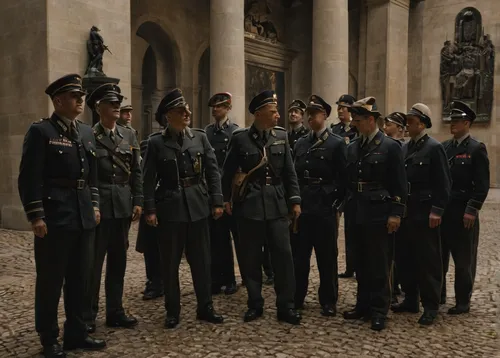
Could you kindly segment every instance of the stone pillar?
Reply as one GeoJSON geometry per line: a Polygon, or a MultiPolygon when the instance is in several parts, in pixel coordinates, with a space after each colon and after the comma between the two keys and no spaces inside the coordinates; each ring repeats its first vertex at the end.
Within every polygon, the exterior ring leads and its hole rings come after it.
{"type": "MultiPolygon", "coordinates": [[[[125,96],[130,98],[130,37],[130,0],[124,0],[103,6],[101,0],[87,0],[83,2],[73,2],[72,6],[60,6],[61,1],[45,1],[17,0],[15,1],[0,1],[0,15],[10,21],[0,21],[0,33],[10,33],[9,41],[3,41],[0,57],[0,66],[7,75],[0,78],[0,151],[3,155],[0,159],[0,215],[2,227],[13,229],[30,229],[19,198],[17,180],[24,136],[31,123],[51,114],[53,109],[49,98],[44,92],[47,85],[59,77],[71,73],[83,74],[87,66],[88,57],[86,49],[86,43],[91,25],[95,25],[101,29],[104,40],[114,55],[104,54],[104,72],[111,77],[119,78],[122,91],[125,96]]],[[[91,123],[91,112],[87,110],[79,118],[91,123]]]]}
{"type": "Polygon", "coordinates": [[[349,48],[348,37],[348,0],[314,0],[313,5],[313,24],[312,47],[312,92],[320,96],[329,104],[334,105],[340,96],[348,92],[348,52],[349,48]]]}
{"type": "Polygon", "coordinates": [[[241,127],[245,127],[245,67],[244,34],[244,1],[240,0],[211,0],[210,9],[210,95],[219,92],[230,92],[232,95],[232,107],[231,119],[241,127]]]}
{"type": "Polygon", "coordinates": [[[396,111],[407,111],[407,86],[408,71],[407,67],[408,57],[408,34],[409,6],[410,0],[367,0],[367,19],[366,64],[366,96],[376,96],[379,109],[383,115],[396,111]]]}

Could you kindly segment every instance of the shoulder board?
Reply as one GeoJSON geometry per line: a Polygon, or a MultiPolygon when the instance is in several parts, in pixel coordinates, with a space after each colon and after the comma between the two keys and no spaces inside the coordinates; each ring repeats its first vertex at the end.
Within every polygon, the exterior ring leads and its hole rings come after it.
{"type": "Polygon", "coordinates": [[[236,129],[233,133],[232,132],[233,136],[238,134],[240,133],[247,132],[248,130],[248,128],[240,128],[236,129]]]}
{"type": "Polygon", "coordinates": [[[239,125],[236,123],[230,122],[230,126],[231,125],[234,127],[238,127],[239,129],[239,125]]]}
{"type": "Polygon", "coordinates": [[[483,144],[481,141],[471,136],[469,136],[469,140],[470,140],[477,143],[482,144],[483,144]]]}
{"type": "Polygon", "coordinates": [[[401,145],[401,142],[400,141],[389,136],[385,135],[385,138],[388,139],[392,140],[392,141],[396,142],[401,145]]]}
{"type": "Polygon", "coordinates": [[[190,128],[191,130],[203,133],[205,133],[207,132],[203,129],[199,128],[190,128]]]}
{"type": "Polygon", "coordinates": [[[40,124],[44,122],[45,121],[47,121],[51,118],[46,117],[48,118],[41,118],[40,120],[32,122],[34,123],[32,124],[40,124]]]}
{"type": "Polygon", "coordinates": [[[90,125],[78,119],[76,120],[79,124],[91,127],[90,125]]]}
{"type": "Polygon", "coordinates": [[[274,129],[277,130],[285,131],[286,133],[286,129],[280,126],[274,126],[274,129]]]}
{"type": "Polygon", "coordinates": [[[359,140],[360,136],[359,136],[355,138],[351,140],[350,139],[350,143],[351,143],[355,142],[359,140]]]}
{"type": "Polygon", "coordinates": [[[158,131],[158,132],[153,133],[148,136],[148,138],[155,137],[153,136],[161,135],[162,133],[162,131],[158,131]]]}
{"type": "Polygon", "coordinates": [[[299,139],[308,137],[309,135],[309,133],[302,135],[299,139]]]}
{"type": "Polygon", "coordinates": [[[123,124],[119,122],[116,122],[116,125],[123,127],[128,127],[123,124]]]}
{"type": "Polygon", "coordinates": [[[205,129],[211,127],[215,126],[214,125],[214,123],[212,123],[208,124],[205,128],[205,129]]]}

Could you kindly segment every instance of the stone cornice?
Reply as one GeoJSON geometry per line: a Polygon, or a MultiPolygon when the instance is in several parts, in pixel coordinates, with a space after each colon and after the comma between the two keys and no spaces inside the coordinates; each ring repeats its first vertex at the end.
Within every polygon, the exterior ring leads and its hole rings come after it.
{"type": "Polygon", "coordinates": [[[409,9],[411,0],[366,0],[366,5],[367,7],[371,7],[383,5],[391,3],[392,4],[402,7],[406,9],[409,9]]]}

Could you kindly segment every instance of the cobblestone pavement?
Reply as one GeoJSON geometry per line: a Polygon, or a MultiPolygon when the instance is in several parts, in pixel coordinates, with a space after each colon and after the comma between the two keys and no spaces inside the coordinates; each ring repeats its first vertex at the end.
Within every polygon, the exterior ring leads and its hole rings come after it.
{"type": "MultiPolygon", "coordinates": [[[[127,310],[140,320],[139,326],[131,330],[106,328],[102,311],[100,311],[96,337],[107,339],[108,347],[105,351],[88,353],[80,352],[70,353],[70,357],[274,357],[282,358],[295,357],[490,357],[499,356],[497,319],[500,296],[500,242],[499,238],[500,190],[492,190],[489,200],[482,212],[477,280],[470,314],[454,317],[445,314],[453,300],[452,296],[442,308],[436,324],[425,329],[416,324],[419,314],[389,314],[388,329],[381,332],[371,331],[368,323],[343,321],[340,314],[333,319],[320,316],[316,293],[319,283],[317,268],[313,260],[310,289],[301,327],[278,323],[275,318],[274,295],[272,287],[264,286],[266,300],[264,318],[250,323],[243,323],[242,318],[246,305],[246,291],[243,287],[233,296],[214,296],[215,308],[227,317],[225,323],[218,326],[195,321],[195,300],[188,266],[184,261],[181,269],[182,305],[181,323],[175,331],[163,329],[164,316],[163,299],[143,302],[140,295],[145,283],[142,255],[129,249],[124,303],[127,310]]],[[[34,285],[35,273],[31,233],[0,230],[0,357],[37,357],[40,349],[38,338],[34,329],[34,285]]],[[[350,308],[355,302],[355,279],[340,280],[339,312],[350,308]]],[[[344,270],[343,232],[339,239],[339,271],[344,270]]],[[[449,294],[453,295],[453,278],[448,275],[449,294]]],[[[135,244],[135,228],[131,233],[131,249],[135,244]]],[[[61,302],[60,309],[61,328],[64,317],[61,302]]]]}

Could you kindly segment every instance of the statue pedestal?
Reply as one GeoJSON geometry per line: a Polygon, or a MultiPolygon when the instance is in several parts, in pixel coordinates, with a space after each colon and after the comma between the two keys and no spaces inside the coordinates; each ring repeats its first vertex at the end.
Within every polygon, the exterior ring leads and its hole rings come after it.
{"type": "MultiPolygon", "coordinates": [[[[91,73],[85,75],[82,79],[82,84],[83,88],[88,92],[87,97],[98,87],[104,84],[110,83],[114,84],[118,84],[121,80],[117,78],[113,78],[105,76],[98,76],[91,73]]],[[[89,107],[92,112],[92,126],[99,122],[99,116],[94,108],[89,107]]]]}

